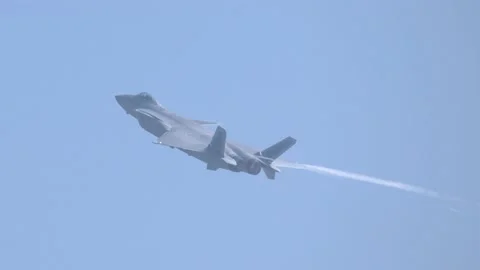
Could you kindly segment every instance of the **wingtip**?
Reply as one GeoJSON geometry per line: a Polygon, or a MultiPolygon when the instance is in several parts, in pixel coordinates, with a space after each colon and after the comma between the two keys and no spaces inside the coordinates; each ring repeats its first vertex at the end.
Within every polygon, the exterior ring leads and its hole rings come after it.
{"type": "Polygon", "coordinates": [[[290,140],[292,144],[292,145],[297,143],[297,139],[291,136],[288,136],[288,140],[290,140]]]}

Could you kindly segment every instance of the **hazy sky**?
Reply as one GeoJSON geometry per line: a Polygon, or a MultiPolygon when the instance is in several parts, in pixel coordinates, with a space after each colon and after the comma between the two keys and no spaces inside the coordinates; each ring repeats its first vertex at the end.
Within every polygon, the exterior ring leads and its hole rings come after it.
{"type": "Polygon", "coordinates": [[[116,104],[114,94],[149,92],[166,107],[190,118],[221,121],[232,139],[263,149],[289,134],[299,140],[296,146],[284,155],[285,159],[350,171],[424,187],[475,202],[480,202],[480,180],[478,171],[480,96],[480,1],[467,1],[252,1],[80,1],[76,4],[50,1],[4,1],[0,5],[0,88],[2,100],[0,154],[0,269],[257,269],[480,270],[480,212],[470,204],[452,204],[393,189],[302,171],[285,169],[275,180],[223,171],[207,171],[204,164],[179,152],[150,144],[154,139],[116,104]]]}

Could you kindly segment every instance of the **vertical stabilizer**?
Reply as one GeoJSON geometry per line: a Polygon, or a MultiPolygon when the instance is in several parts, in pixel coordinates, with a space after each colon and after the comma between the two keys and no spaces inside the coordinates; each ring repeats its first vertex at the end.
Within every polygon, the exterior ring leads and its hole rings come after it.
{"type": "Polygon", "coordinates": [[[263,170],[267,178],[271,180],[274,180],[276,175],[276,171],[270,167],[262,167],[263,170]]]}
{"type": "Polygon", "coordinates": [[[280,172],[280,170],[271,164],[273,161],[278,158],[293,146],[297,143],[295,138],[289,136],[280,141],[273,145],[259,152],[254,154],[266,164],[262,168],[267,178],[271,180],[274,180],[277,172],[280,172]]]}
{"type": "Polygon", "coordinates": [[[293,139],[295,138],[289,136],[269,147],[255,154],[258,156],[266,158],[265,162],[271,163],[276,159],[278,158],[283,154],[289,149],[296,144],[296,139],[293,139]]]}
{"type": "Polygon", "coordinates": [[[217,127],[209,145],[207,146],[208,151],[219,157],[224,157],[225,151],[226,138],[227,134],[225,129],[221,126],[217,126],[217,127]]]}

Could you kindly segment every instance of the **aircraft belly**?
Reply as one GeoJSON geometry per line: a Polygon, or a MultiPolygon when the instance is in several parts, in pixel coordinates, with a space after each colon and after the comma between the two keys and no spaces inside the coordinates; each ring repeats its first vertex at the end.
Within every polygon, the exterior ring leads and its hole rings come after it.
{"type": "Polygon", "coordinates": [[[208,163],[209,158],[207,154],[206,153],[193,151],[182,149],[179,148],[177,149],[187,154],[188,155],[193,157],[197,159],[206,163],[208,163]]]}
{"type": "Polygon", "coordinates": [[[204,152],[199,152],[182,149],[177,149],[187,154],[188,155],[193,157],[205,163],[206,164],[215,164],[215,167],[224,169],[228,169],[228,165],[224,160],[213,157],[208,153],[204,152]]]}

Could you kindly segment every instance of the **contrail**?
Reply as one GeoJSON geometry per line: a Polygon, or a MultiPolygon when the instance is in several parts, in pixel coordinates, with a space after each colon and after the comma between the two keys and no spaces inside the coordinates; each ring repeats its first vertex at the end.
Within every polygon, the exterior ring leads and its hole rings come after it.
{"type": "Polygon", "coordinates": [[[369,176],[360,174],[343,171],[325,167],[321,166],[305,164],[285,162],[279,162],[274,164],[279,167],[307,170],[310,171],[349,179],[357,181],[360,181],[383,186],[397,189],[402,190],[407,192],[411,192],[430,197],[434,198],[451,200],[458,201],[463,201],[457,198],[442,196],[437,192],[421,187],[407,184],[396,181],[387,180],[369,176]]]}

